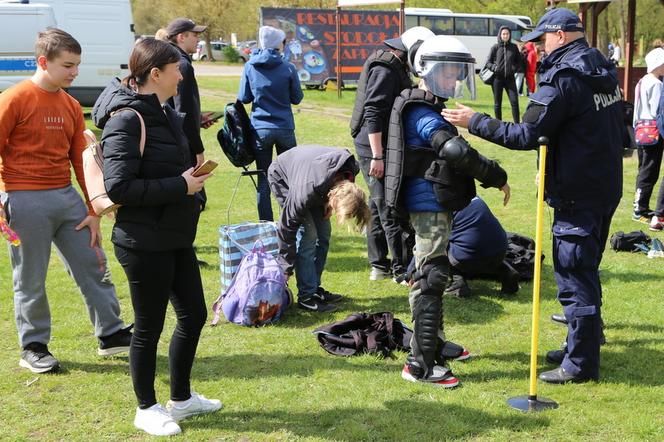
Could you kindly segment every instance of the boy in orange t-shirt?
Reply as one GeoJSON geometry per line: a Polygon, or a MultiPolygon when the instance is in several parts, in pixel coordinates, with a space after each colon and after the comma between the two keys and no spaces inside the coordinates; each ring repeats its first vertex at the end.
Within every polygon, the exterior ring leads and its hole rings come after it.
{"type": "Polygon", "coordinates": [[[81,290],[100,344],[97,354],[107,356],[128,350],[131,338],[130,327],[125,328],[119,316],[120,308],[110,276],[105,255],[101,248],[100,220],[91,209],[84,182],[82,156],[85,145],[83,134],[85,127],[83,115],[79,104],[62,89],[71,85],[77,75],[81,57],[81,46],[72,36],[58,29],[48,29],[39,33],[35,46],[37,69],[33,76],[0,94],[0,185],[1,195],[0,216],[8,219],[10,227],[21,237],[21,246],[11,248],[10,254],[13,273],[15,316],[22,353],[19,365],[37,373],[56,371],[60,364],[48,350],[51,328],[51,318],[45,287],[46,275],[52,243],[81,290]],[[71,184],[71,165],[85,196],[88,208],[71,184]]]}

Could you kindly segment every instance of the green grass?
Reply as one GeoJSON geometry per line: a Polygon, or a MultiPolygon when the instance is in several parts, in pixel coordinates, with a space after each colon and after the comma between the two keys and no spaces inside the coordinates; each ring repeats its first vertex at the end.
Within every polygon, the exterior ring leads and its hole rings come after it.
{"type": "MultiPolygon", "coordinates": [[[[318,346],[311,329],[358,311],[393,311],[398,318],[409,321],[407,289],[388,281],[369,283],[365,241],[361,236],[335,225],[324,283],[328,289],[349,296],[340,312],[323,316],[291,309],[278,325],[255,330],[225,323],[204,328],[191,380],[196,391],[225,402],[221,412],[184,421],[182,440],[330,440],[349,441],[418,440],[661,440],[664,433],[663,372],[664,367],[662,262],[637,254],[606,252],[602,267],[607,344],[602,349],[601,382],[581,385],[552,386],[539,384],[539,394],[557,401],[561,408],[537,414],[523,414],[506,406],[507,398],[528,393],[532,284],[524,284],[517,296],[500,297],[497,282],[470,281],[474,296],[468,300],[445,299],[445,325],[448,338],[467,346],[476,358],[451,365],[464,386],[449,392],[403,382],[399,374],[405,354],[398,353],[391,359],[362,356],[348,359],[330,356],[318,346]]],[[[50,348],[65,368],[60,375],[35,375],[19,367],[13,311],[10,262],[6,253],[0,255],[0,374],[0,440],[150,440],[132,427],[135,403],[126,358],[101,359],[96,356],[96,343],[80,294],[56,256],[52,255],[47,284],[53,319],[53,334],[50,348]]],[[[534,236],[536,154],[504,150],[471,136],[469,141],[485,155],[499,160],[509,173],[513,196],[507,208],[500,205],[501,193],[495,190],[478,189],[507,230],[534,236]]],[[[201,269],[208,306],[219,294],[217,243],[218,227],[226,223],[228,205],[238,174],[223,156],[215,139],[217,127],[203,132],[208,156],[221,164],[207,185],[209,206],[202,216],[196,243],[209,266],[201,269]]],[[[355,93],[344,91],[342,101],[337,101],[336,92],[306,91],[302,105],[296,107],[296,132],[300,144],[315,143],[352,148],[347,122],[355,93]]],[[[542,354],[562,343],[566,331],[546,318],[559,310],[551,265],[551,212],[547,210],[545,220],[539,371],[547,368],[542,354]]],[[[238,78],[201,78],[203,109],[217,110],[236,96],[238,78]]],[[[645,229],[629,220],[637,160],[625,159],[624,196],[610,232],[645,229]]],[[[103,220],[105,242],[124,318],[131,323],[132,313],[125,275],[113,256],[110,241],[111,221],[103,220]]],[[[160,402],[168,400],[167,346],[175,323],[171,309],[159,347],[156,387],[160,402]]],[[[230,211],[230,222],[256,219],[255,195],[247,178],[239,182],[238,194],[230,211]]],[[[483,112],[492,109],[489,87],[480,86],[480,98],[472,105],[483,112]]],[[[506,97],[503,115],[510,115],[506,97]]]]}

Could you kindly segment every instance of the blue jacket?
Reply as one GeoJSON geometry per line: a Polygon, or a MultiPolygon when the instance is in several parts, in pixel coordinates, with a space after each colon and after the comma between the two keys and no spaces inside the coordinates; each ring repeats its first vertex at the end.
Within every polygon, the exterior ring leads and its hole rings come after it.
{"type": "Polygon", "coordinates": [[[294,130],[295,126],[291,108],[291,104],[299,104],[303,98],[303,94],[296,69],[293,65],[285,61],[277,50],[271,49],[260,49],[253,52],[249,60],[245,65],[240,84],[238,98],[244,103],[252,102],[251,122],[255,129],[287,129],[294,130]]]}
{"type": "MultiPolygon", "coordinates": [[[[456,128],[446,121],[433,107],[421,104],[416,104],[407,108],[403,117],[405,145],[409,149],[431,149],[431,136],[440,129],[457,134],[456,128]]],[[[445,210],[437,201],[433,188],[433,183],[423,178],[407,178],[404,182],[404,199],[408,212],[441,212],[445,210]]]]}
{"type": "Polygon", "coordinates": [[[595,48],[590,48],[583,38],[554,51],[543,60],[540,70],[539,90],[531,96],[529,105],[520,124],[505,123],[483,114],[476,113],[470,120],[469,132],[485,139],[512,149],[529,150],[538,148],[538,137],[545,136],[549,138],[549,146],[546,168],[546,186],[545,195],[549,206],[560,209],[585,209],[615,207],[622,196],[622,151],[627,135],[623,121],[622,95],[617,80],[615,66],[610,62],[595,48]]]}
{"type": "Polygon", "coordinates": [[[492,257],[507,252],[507,238],[505,230],[481,198],[475,197],[468,206],[454,214],[449,241],[449,253],[459,262],[475,259],[492,257]]]}

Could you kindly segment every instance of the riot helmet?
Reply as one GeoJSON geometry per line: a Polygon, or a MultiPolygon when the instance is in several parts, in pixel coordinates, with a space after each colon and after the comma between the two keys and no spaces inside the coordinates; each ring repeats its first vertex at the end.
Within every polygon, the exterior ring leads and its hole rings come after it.
{"type": "Polygon", "coordinates": [[[470,93],[472,101],[476,98],[474,60],[471,53],[463,43],[454,37],[442,35],[438,35],[426,39],[421,45],[415,55],[413,64],[415,75],[423,80],[427,89],[435,96],[446,99],[454,97],[458,81],[465,85],[470,93]]]}

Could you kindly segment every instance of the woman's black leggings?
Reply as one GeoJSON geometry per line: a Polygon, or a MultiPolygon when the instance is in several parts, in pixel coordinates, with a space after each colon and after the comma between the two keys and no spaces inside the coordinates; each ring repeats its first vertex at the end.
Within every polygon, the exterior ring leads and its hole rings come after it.
{"type": "Polygon", "coordinates": [[[492,87],[494,98],[494,107],[495,117],[500,120],[502,120],[502,106],[503,88],[507,91],[509,101],[512,109],[513,119],[514,123],[520,123],[520,118],[518,96],[515,78],[512,76],[505,79],[496,74],[493,82],[492,87]]]}
{"type": "Polygon", "coordinates": [[[169,347],[169,364],[171,399],[180,401],[190,399],[190,375],[201,331],[206,321],[207,313],[199,268],[194,250],[190,248],[160,252],[142,251],[120,247],[115,245],[115,253],[127,276],[135,316],[134,331],[129,354],[131,374],[135,393],[137,397],[139,408],[145,409],[157,403],[154,386],[157,346],[163,327],[169,298],[178,319],[169,347]]]}

